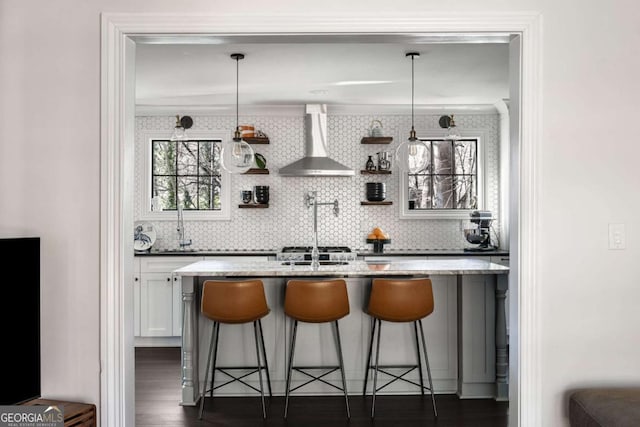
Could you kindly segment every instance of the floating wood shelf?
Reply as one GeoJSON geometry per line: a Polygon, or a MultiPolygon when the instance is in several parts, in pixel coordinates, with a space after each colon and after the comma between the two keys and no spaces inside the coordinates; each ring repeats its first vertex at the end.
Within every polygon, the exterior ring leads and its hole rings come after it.
{"type": "Polygon", "coordinates": [[[361,205],[392,205],[393,202],[391,201],[361,201],[361,205]]]}
{"type": "Polygon", "coordinates": [[[243,174],[268,174],[270,173],[268,169],[252,168],[243,174]]]}
{"type": "Polygon", "coordinates": [[[361,140],[361,144],[388,144],[392,142],[393,141],[393,137],[363,137],[361,140]]]}
{"type": "Polygon", "coordinates": [[[247,137],[242,139],[249,144],[270,144],[270,141],[268,137],[247,137]]]}
{"type": "Polygon", "coordinates": [[[392,173],[392,171],[390,170],[361,170],[360,173],[363,174],[382,174],[387,175],[392,173]]]}
{"type": "Polygon", "coordinates": [[[248,203],[246,204],[242,204],[238,205],[240,209],[241,208],[268,208],[269,206],[269,204],[262,204],[252,203],[248,203]]]}

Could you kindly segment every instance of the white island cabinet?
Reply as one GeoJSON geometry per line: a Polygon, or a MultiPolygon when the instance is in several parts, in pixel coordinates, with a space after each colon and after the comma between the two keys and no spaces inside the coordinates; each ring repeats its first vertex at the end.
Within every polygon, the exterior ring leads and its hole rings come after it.
{"type": "MultiPolygon", "coordinates": [[[[475,361],[472,349],[459,346],[460,332],[459,320],[460,300],[458,283],[461,277],[475,277],[470,283],[481,283],[481,306],[486,303],[486,283],[495,283],[496,277],[508,274],[508,268],[482,259],[411,259],[400,257],[371,263],[372,259],[351,261],[346,265],[327,265],[314,269],[310,266],[287,266],[278,261],[248,262],[201,261],[174,271],[182,278],[182,291],[185,312],[182,339],[182,405],[195,405],[199,399],[212,323],[199,312],[199,295],[203,281],[210,279],[234,279],[259,278],[263,280],[271,312],[263,321],[271,379],[274,394],[283,394],[285,382],[286,343],[290,332],[290,322],[281,310],[287,280],[294,278],[318,279],[340,277],[347,281],[351,313],[340,321],[347,385],[350,394],[361,394],[366,365],[367,346],[370,335],[371,319],[366,313],[366,301],[371,280],[376,277],[430,277],[434,285],[435,311],[424,322],[429,357],[434,376],[434,388],[437,393],[460,393],[458,367],[467,356],[463,352],[471,350],[471,359],[475,361]]],[[[410,325],[390,324],[384,321],[381,348],[381,364],[415,364],[415,351],[414,340],[410,325]]],[[[306,330],[299,335],[301,352],[296,351],[296,364],[335,364],[331,332],[315,325],[304,325],[306,330]]],[[[236,334],[226,333],[228,337],[224,347],[219,349],[219,357],[229,366],[245,366],[255,358],[250,358],[251,337],[237,328],[236,334]]],[[[384,389],[383,393],[419,393],[419,388],[397,382],[384,389]]],[[[483,351],[494,355],[483,355],[480,370],[484,373],[487,360],[495,359],[496,347],[483,345],[483,351]]],[[[340,393],[328,387],[319,386],[308,391],[314,394],[340,393]]],[[[495,376],[486,375],[479,380],[495,389],[495,376]]],[[[247,391],[237,389],[221,390],[220,394],[239,394],[247,391]]],[[[292,378],[292,386],[306,379],[292,378]]],[[[487,331],[477,342],[486,342],[487,331]]],[[[477,397],[468,392],[465,397],[477,397]]]]}

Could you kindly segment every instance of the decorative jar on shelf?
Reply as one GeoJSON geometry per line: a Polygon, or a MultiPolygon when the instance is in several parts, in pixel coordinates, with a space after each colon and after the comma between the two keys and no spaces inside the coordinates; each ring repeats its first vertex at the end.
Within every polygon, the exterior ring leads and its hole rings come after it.
{"type": "Polygon", "coordinates": [[[372,160],[372,156],[368,156],[368,160],[366,161],[366,165],[365,167],[367,171],[375,171],[376,169],[376,167],[374,161],[372,160]]]}

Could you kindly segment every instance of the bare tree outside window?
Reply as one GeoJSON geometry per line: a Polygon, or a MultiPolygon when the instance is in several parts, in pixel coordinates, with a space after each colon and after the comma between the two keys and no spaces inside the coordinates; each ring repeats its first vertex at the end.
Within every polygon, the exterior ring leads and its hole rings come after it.
{"type": "Polygon", "coordinates": [[[478,202],[477,139],[463,139],[455,141],[448,140],[422,139],[426,147],[422,152],[424,166],[413,173],[408,173],[408,187],[409,200],[414,200],[416,210],[461,209],[477,209],[478,202]]]}
{"type": "Polygon", "coordinates": [[[163,210],[177,210],[178,202],[184,210],[221,210],[221,166],[220,162],[221,140],[194,140],[184,141],[152,140],[152,195],[157,198],[159,207],[163,210]]]}

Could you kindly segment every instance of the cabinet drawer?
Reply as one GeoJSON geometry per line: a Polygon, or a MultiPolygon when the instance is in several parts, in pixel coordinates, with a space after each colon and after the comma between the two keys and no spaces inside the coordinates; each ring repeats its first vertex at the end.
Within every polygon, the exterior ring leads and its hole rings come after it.
{"type": "Polygon", "coordinates": [[[180,256],[174,257],[161,256],[157,257],[146,257],[141,260],[141,273],[162,273],[171,272],[176,269],[180,268],[198,261],[200,261],[204,258],[201,256],[180,256]]]}

